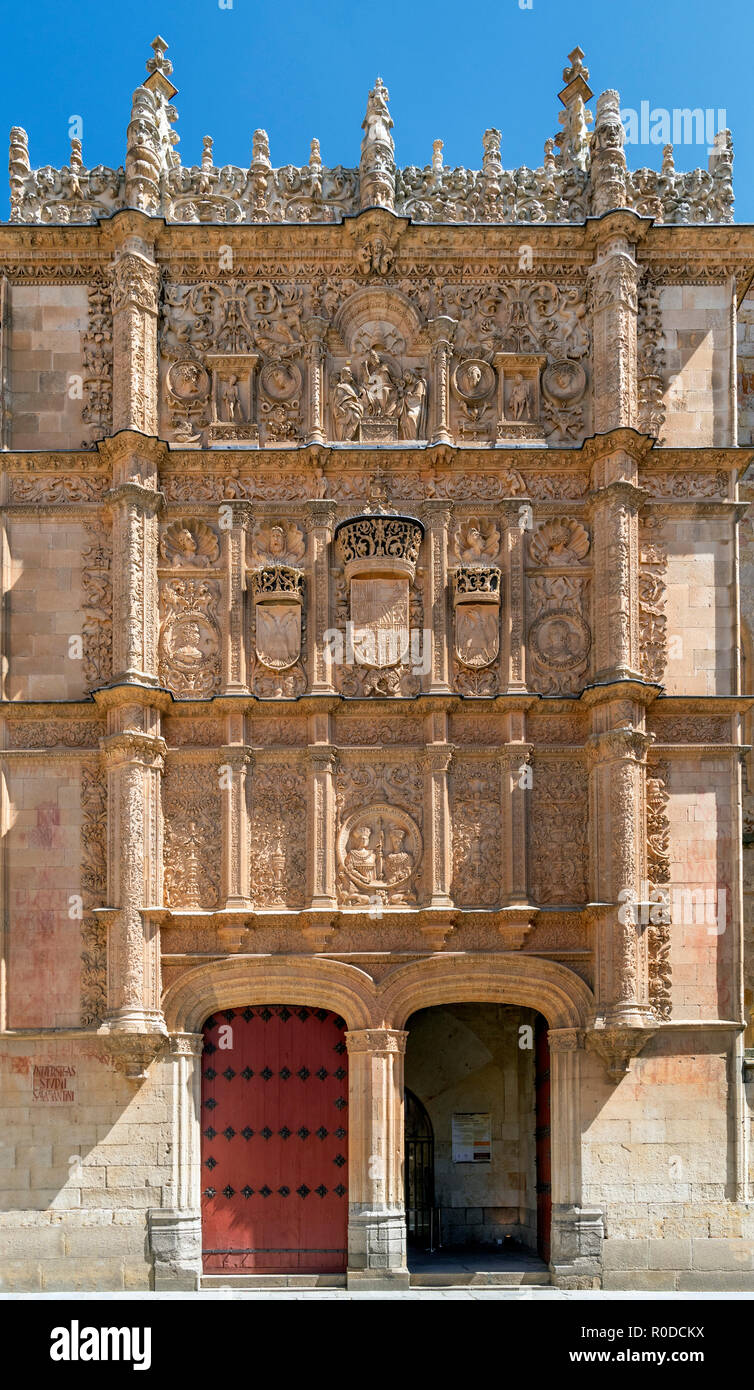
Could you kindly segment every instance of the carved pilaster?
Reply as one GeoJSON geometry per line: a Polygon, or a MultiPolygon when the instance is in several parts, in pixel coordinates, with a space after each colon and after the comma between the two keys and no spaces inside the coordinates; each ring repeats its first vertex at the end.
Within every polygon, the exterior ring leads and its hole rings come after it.
{"type": "Polygon", "coordinates": [[[403,1070],[407,1032],[384,1028],[349,1031],[345,1034],[349,1060],[349,1232],[348,1283],[362,1287],[381,1286],[386,1282],[409,1284],[406,1266],[403,1172],[403,1070]]]}
{"type": "Polygon", "coordinates": [[[131,682],[153,686],[158,684],[158,594],[157,579],[158,547],[158,516],[165,502],[162,494],[134,482],[126,482],[106,493],[113,517],[113,684],[131,682]]]}
{"type": "Polygon", "coordinates": [[[431,437],[431,444],[444,443],[448,444],[453,442],[450,430],[449,366],[452,353],[452,344],[457,322],[446,315],[442,315],[428,321],[428,328],[432,339],[431,358],[433,372],[432,379],[433,384],[432,405],[433,426],[431,437]]]}
{"type": "Polygon", "coordinates": [[[425,615],[431,615],[432,630],[431,643],[431,670],[429,690],[433,693],[449,692],[448,674],[449,668],[448,643],[448,611],[446,586],[448,569],[448,528],[453,514],[447,504],[441,501],[432,500],[424,503],[422,514],[427,528],[424,609],[425,615]]]}
{"type": "Polygon", "coordinates": [[[221,749],[220,785],[222,797],[223,833],[223,897],[226,910],[247,908],[251,906],[250,889],[249,825],[247,791],[247,780],[253,761],[252,751],[233,744],[221,749]]]}
{"type": "Polygon", "coordinates": [[[110,907],[106,912],[108,932],[108,1011],[105,1029],[138,1032],[161,1031],[159,929],[146,914],[147,910],[161,905],[161,832],[159,808],[160,778],[164,768],[165,742],[159,737],[127,731],[108,736],[102,743],[108,779],[108,895],[110,907]]]}
{"type": "Polygon", "coordinates": [[[251,518],[251,508],[249,502],[235,501],[225,504],[230,510],[232,525],[223,531],[223,548],[226,573],[225,596],[226,613],[223,634],[223,692],[230,694],[248,693],[246,662],[244,622],[245,617],[246,561],[247,534],[251,518]]]}
{"type": "Polygon", "coordinates": [[[593,427],[597,434],[624,426],[636,426],[638,416],[637,375],[637,329],[639,268],[634,257],[634,245],[625,234],[617,231],[598,244],[595,262],[588,272],[591,298],[593,333],[593,427]]]}
{"type": "Polygon", "coordinates": [[[325,357],[325,335],[329,326],[328,320],[316,316],[304,322],[303,327],[307,343],[307,354],[309,378],[307,444],[321,444],[325,443],[324,420],[324,389],[323,372],[325,357]]]}
{"type": "Polygon", "coordinates": [[[595,926],[597,965],[597,1020],[607,1026],[644,1027],[654,1019],[649,997],[649,977],[646,933],[639,923],[635,905],[639,900],[646,867],[644,844],[644,787],[646,751],[651,741],[648,736],[627,726],[592,736],[589,741],[590,767],[590,823],[601,830],[592,842],[592,898],[597,905],[592,910],[595,926]]]}
{"type": "Polygon", "coordinates": [[[424,766],[424,812],[426,871],[425,879],[430,907],[444,909],[452,906],[450,887],[452,876],[452,846],[449,803],[448,775],[454,749],[451,744],[427,745],[423,756],[424,766]]]}
{"type": "MultiPolygon", "coordinates": [[[[596,599],[594,617],[595,683],[639,678],[639,550],[638,513],[645,494],[630,482],[619,478],[598,489],[592,496],[593,545],[596,599]]],[[[618,459],[628,456],[617,451],[609,461],[619,467],[618,459]]]]}
{"type": "Polygon", "coordinates": [[[151,255],[151,246],[134,236],[117,250],[111,269],[113,325],[113,432],[129,428],[151,436],[158,434],[158,375],[157,330],[160,271],[151,255]]]}
{"type": "Polygon", "coordinates": [[[333,693],[332,654],[323,636],[330,626],[331,610],[330,557],[332,539],[336,516],[336,506],[334,502],[316,500],[308,502],[306,522],[311,538],[312,586],[313,590],[311,611],[313,630],[311,648],[310,686],[312,693],[333,693]]]}
{"type": "Polygon", "coordinates": [[[308,887],[307,892],[308,904],[311,909],[330,910],[337,906],[335,887],[335,789],[334,785],[335,749],[328,745],[311,745],[309,749],[309,792],[308,796],[309,814],[307,870],[308,887]]]}

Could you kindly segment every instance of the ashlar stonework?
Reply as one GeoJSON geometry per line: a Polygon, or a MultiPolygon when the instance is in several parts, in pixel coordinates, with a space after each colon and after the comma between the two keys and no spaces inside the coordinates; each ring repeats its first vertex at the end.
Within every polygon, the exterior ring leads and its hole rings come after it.
{"type": "Polygon", "coordinates": [[[446,169],[439,140],[425,169],[398,167],[387,89],[379,79],[368,96],[359,168],[326,167],[315,139],[306,167],[274,167],[265,131],[255,132],[249,168],[217,164],[209,136],[199,166],[180,164],[171,66],[160,38],[134,97],[123,168],[87,168],[77,140],[65,169],[31,169],[25,131],[10,132],[11,222],[0,228],[2,626],[3,966],[0,1014],[4,1120],[0,1273],[6,1289],[198,1288],[210,1269],[313,1270],[304,1235],[283,1264],[211,1244],[233,1207],[250,1232],[265,1199],[252,1156],[320,1143],[297,1100],[279,1130],[221,1118],[228,1095],[292,1097],[313,1078],[305,1058],[274,1070],[221,1052],[221,1030],[335,1029],[326,1076],[338,1109],[321,1129],[336,1146],[328,1181],[289,1183],[281,1166],[269,1195],[300,1215],[326,1199],[348,1228],[332,1277],[366,1289],[408,1284],[406,1205],[412,1239],[431,1207],[449,1244],[514,1238],[543,1255],[543,1276],[562,1286],[686,1290],[754,1287],[750,1077],[753,778],[749,765],[754,544],[744,478],[754,442],[754,231],[732,224],[731,136],[718,135],[706,170],[678,172],[669,146],[659,171],[627,169],[617,92],[593,99],[583,52],[574,48],[562,78],[560,127],[539,168],[503,169],[500,132],[485,131],[481,170],[446,169]],[[420,1204],[403,1155],[434,1142],[434,1195],[420,1204]],[[230,1152],[250,1167],[243,1189],[221,1175],[230,1152]],[[462,1130],[484,1161],[457,1158],[462,1130]]]}

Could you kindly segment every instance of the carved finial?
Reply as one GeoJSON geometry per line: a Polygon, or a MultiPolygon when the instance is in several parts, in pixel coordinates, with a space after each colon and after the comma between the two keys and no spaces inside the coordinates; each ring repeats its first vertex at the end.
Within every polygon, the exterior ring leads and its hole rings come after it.
{"type": "Polygon", "coordinates": [[[320,142],[318,138],[314,137],[311,141],[309,163],[310,167],[315,168],[321,168],[321,161],[320,142]]]}
{"type": "Polygon", "coordinates": [[[554,138],[554,145],[558,147],[561,161],[583,171],[587,169],[589,154],[589,140],[588,127],[592,120],[592,114],[585,105],[593,95],[587,81],[590,71],[583,65],[584,52],[577,46],[569,55],[570,65],[563,70],[563,79],[566,84],[559,94],[559,99],[565,109],[559,116],[559,122],[563,129],[554,138]]]}
{"type": "Polygon", "coordinates": [[[443,168],[443,141],[437,138],[433,143],[432,167],[435,173],[440,173],[443,168]]]}
{"type": "Polygon", "coordinates": [[[10,199],[11,204],[10,215],[11,222],[20,220],[25,178],[30,172],[30,165],[28,149],[28,137],[26,132],[22,127],[14,126],[10,132],[9,165],[10,199]]]}
{"type": "Polygon", "coordinates": [[[83,168],[82,147],[82,143],[80,139],[76,137],[71,137],[71,149],[69,165],[71,172],[79,173],[83,168]]]}
{"type": "Polygon", "coordinates": [[[576,46],[568,56],[570,65],[563,70],[563,81],[567,84],[571,83],[576,77],[580,76],[586,84],[589,80],[589,70],[584,66],[583,61],[585,55],[579,46],[576,46]]]}
{"type": "Polygon", "coordinates": [[[619,93],[613,89],[599,95],[591,149],[592,211],[598,216],[612,209],[626,206],[626,162],[623,148],[625,141],[625,132],[621,118],[619,93]]]}
{"type": "Polygon", "coordinates": [[[730,130],[725,129],[715,134],[712,148],[708,156],[708,168],[711,173],[722,167],[732,168],[733,158],[733,144],[730,130]]]}
{"type": "Polygon", "coordinates": [[[360,208],[372,206],[383,207],[392,211],[394,207],[395,189],[394,143],[390,132],[393,126],[388,107],[389,91],[379,77],[369,94],[366,113],[362,126],[364,133],[361,146],[360,173],[360,208]]]}
{"type": "Polygon", "coordinates": [[[252,153],[252,159],[254,163],[262,163],[271,167],[270,149],[268,136],[266,131],[262,129],[258,129],[253,132],[252,153]]]}
{"type": "Polygon", "coordinates": [[[553,138],[548,138],[544,144],[544,154],[543,167],[548,174],[552,174],[555,170],[556,166],[556,160],[554,152],[555,142],[553,138]]]}
{"type": "Polygon", "coordinates": [[[496,172],[502,172],[501,155],[501,132],[495,128],[490,128],[484,131],[483,142],[483,168],[484,172],[490,172],[493,164],[496,172]]]}
{"type": "Polygon", "coordinates": [[[146,62],[146,67],[147,71],[150,75],[155,72],[159,72],[168,79],[173,71],[172,62],[165,57],[165,53],[168,46],[168,42],[158,35],[150,45],[154,52],[154,56],[146,62]]]}
{"type": "Polygon", "coordinates": [[[666,177],[672,176],[675,171],[673,144],[668,144],[663,147],[662,170],[662,175],[666,177]]]}
{"type": "Polygon", "coordinates": [[[213,138],[207,135],[203,138],[202,161],[202,170],[211,170],[213,166],[213,138]]]}

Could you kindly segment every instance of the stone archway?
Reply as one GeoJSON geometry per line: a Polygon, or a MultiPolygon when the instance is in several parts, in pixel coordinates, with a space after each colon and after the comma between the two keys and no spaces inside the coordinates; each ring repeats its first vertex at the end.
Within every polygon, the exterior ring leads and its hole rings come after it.
{"type": "MultiPolygon", "coordinates": [[[[174,1207],[149,1211],[150,1242],[155,1261],[155,1287],[159,1289],[197,1288],[202,1269],[200,1130],[202,1024],[214,1011],[248,1005],[292,1003],[333,1011],[344,1018],[352,1036],[361,1037],[374,1014],[376,991],[374,983],[361,969],[337,961],[304,957],[279,958],[238,956],[187,969],[164,994],[163,1007],[171,1042],[173,1110],[174,1207]]],[[[353,1122],[349,1127],[349,1164],[358,1166],[370,1142],[358,1133],[364,1106],[352,1105],[353,1122]]],[[[353,1097],[354,1084],[351,1080],[348,1086],[353,1097]]]]}
{"type": "Polygon", "coordinates": [[[584,981],[567,967],[541,958],[514,953],[492,956],[438,955],[400,967],[385,979],[379,992],[378,1003],[382,1018],[394,1028],[403,1028],[413,1012],[437,1005],[457,1003],[509,1003],[534,1009],[547,1019],[551,1075],[552,1227],[551,1268],[559,1284],[591,1286],[601,1270],[602,1214],[582,1207],[580,1108],[580,1082],[585,1030],[594,1009],[594,995],[584,981]]]}
{"type": "Polygon", "coordinates": [[[396,968],[377,985],[363,969],[334,959],[305,957],[235,957],[189,969],[165,992],[164,1007],[174,1061],[175,1208],[149,1213],[156,1288],[196,1287],[201,1269],[201,1229],[199,1215],[199,1055],[203,1020],[215,1010],[248,1004],[291,1002],[334,1010],[346,1020],[349,1061],[349,1283],[365,1288],[407,1283],[403,1197],[403,1065],[406,1037],[404,1026],[412,1012],[437,1004],[467,1002],[519,1004],[539,1011],[548,1021],[552,1071],[553,1266],[559,1282],[592,1281],[599,1272],[600,1214],[584,1212],[581,1206],[580,1065],[584,1030],[593,1008],[593,994],[577,974],[554,962],[512,953],[503,955],[436,955],[396,968]]]}

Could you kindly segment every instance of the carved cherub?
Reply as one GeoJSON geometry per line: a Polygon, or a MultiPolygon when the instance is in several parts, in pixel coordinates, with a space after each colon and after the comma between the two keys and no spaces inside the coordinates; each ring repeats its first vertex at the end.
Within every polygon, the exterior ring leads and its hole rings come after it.
{"type": "Polygon", "coordinates": [[[471,564],[478,563],[482,564],[494,561],[499,553],[500,533],[494,521],[490,519],[481,520],[477,517],[470,517],[459,524],[455,534],[455,547],[458,558],[462,563],[471,564]]]}
{"type": "Polygon", "coordinates": [[[179,520],[172,523],[163,533],[160,544],[161,557],[168,564],[177,566],[206,567],[215,564],[219,556],[219,542],[214,532],[203,520],[195,519],[179,520]]]}
{"type": "Polygon", "coordinates": [[[566,517],[553,519],[543,524],[530,541],[529,548],[533,563],[543,566],[556,566],[578,564],[587,556],[590,546],[590,540],[588,532],[578,520],[566,517]]]}
{"type": "Polygon", "coordinates": [[[303,558],[305,551],[305,538],[300,528],[292,521],[266,523],[260,527],[254,538],[252,545],[252,562],[262,565],[298,565],[303,558]]]}

